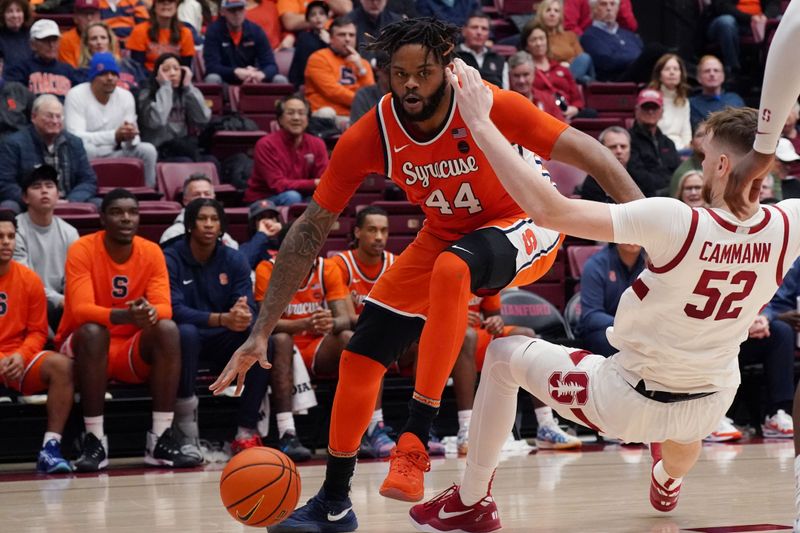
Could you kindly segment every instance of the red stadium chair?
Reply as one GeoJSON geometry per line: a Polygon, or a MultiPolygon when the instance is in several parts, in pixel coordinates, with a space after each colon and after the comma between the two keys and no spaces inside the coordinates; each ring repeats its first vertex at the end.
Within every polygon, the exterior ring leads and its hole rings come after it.
{"type": "Polygon", "coordinates": [[[285,49],[275,50],[274,53],[275,60],[278,67],[278,72],[284,76],[288,77],[289,70],[293,59],[294,53],[294,48],[285,49]]]}
{"type": "Polygon", "coordinates": [[[132,192],[140,200],[157,200],[161,198],[161,194],[152,188],[145,185],[143,163],[141,159],[125,157],[121,158],[108,158],[92,159],[90,163],[97,177],[98,195],[102,196],[115,188],[124,188],[132,192]]]}
{"type": "Polygon", "coordinates": [[[598,138],[601,132],[605,129],[612,126],[626,127],[625,122],[626,118],[616,117],[608,117],[604,118],[577,118],[573,119],[570,125],[575,128],[595,138],[598,138]]]}
{"type": "Polygon", "coordinates": [[[232,155],[239,153],[246,153],[252,156],[252,150],[258,140],[267,133],[262,130],[254,131],[218,131],[214,134],[212,142],[212,154],[221,161],[232,155]]]}
{"type": "Polygon", "coordinates": [[[224,106],[223,85],[219,84],[201,83],[195,83],[194,85],[199,89],[204,96],[206,103],[210,108],[213,116],[221,116],[224,112],[224,106]]]}
{"type": "Polygon", "coordinates": [[[636,100],[639,90],[637,84],[633,82],[594,82],[587,85],[585,91],[585,95],[586,107],[596,109],[599,117],[620,117],[624,118],[633,116],[636,100]]]}
{"type": "Polygon", "coordinates": [[[60,203],[55,206],[54,214],[63,218],[72,215],[97,215],[98,211],[96,206],[92,203],[76,202],[71,203],[60,203]]]}
{"type": "Polygon", "coordinates": [[[575,245],[567,248],[568,259],[570,275],[573,279],[579,280],[580,278],[585,264],[588,259],[603,248],[603,245],[595,245],[583,246],[575,245]]]}
{"type": "Polygon", "coordinates": [[[583,182],[586,177],[586,173],[578,168],[572,166],[558,161],[553,160],[545,162],[545,167],[550,174],[551,179],[558,189],[561,194],[568,197],[577,197],[575,191],[583,182]]]}
{"type": "MultiPolygon", "coordinates": [[[[216,189],[219,184],[219,179],[216,166],[210,162],[194,162],[190,163],[157,163],[157,187],[164,195],[166,200],[177,201],[182,191],[184,181],[193,174],[199,173],[204,174],[210,178],[216,189]]],[[[228,187],[233,188],[229,184],[228,187]]]]}

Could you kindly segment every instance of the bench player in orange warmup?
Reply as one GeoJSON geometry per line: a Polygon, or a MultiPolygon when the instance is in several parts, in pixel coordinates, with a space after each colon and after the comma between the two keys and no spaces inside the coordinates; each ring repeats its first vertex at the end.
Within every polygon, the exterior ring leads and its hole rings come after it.
{"type": "MultiPolygon", "coordinates": [[[[370,48],[390,55],[390,94],[342,135],[309,206],[284,239],[257,322],[249,339],[240,347],[211,389],[218,394],[238,376],[238,384],[254,362],[269,367],[265,357],[268,337],[311,266],[332,226],[363,179],[371,173],[384,173],[405,191],[410,201],[421,206],[427,219],[420,233],[371,291],[353,336],[342,355],[331,420],[327,468],[324,485],[315,497],[270,531],[355,531],[358,523],[348,495],[361,437],[367,428],[386,368],[419,338],[418,377],[409,407],[409,418],[400,435],[380,494],[405,501],[419,501],[424,493],[424,472],[430,468],[426,445],[432,420],[436,416],[443,390],[465,336],[470,292],[491,293],[510,285],[527,285],[542,276],[553,263],[562,235],[536,227],[503,188],[463,120],[444,72],[452,59],[459,28],[431,18],[407,19],[385,27],[370,48]]],[[[575,165],[595,177],[614,199],[623,202],[642,197],[640,191],[610,152],[588,136],[545,114],[521,95],[491,87],[495,94],[492,117],[507,139],[547,159],[551,158],[575,165]]]]}

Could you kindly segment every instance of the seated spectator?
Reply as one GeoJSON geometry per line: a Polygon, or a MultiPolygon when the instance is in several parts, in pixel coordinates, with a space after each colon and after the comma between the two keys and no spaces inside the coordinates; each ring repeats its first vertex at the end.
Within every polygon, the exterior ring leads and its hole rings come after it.
{"type": "Polygon", "coordinates": [[[305,93],[313,115],[323,118],[336,118],[340,127],[349,121],[350,106],[358,89],[375,83],[371,67],[367,61],[363,59],[355,48],[355,25],[346,17],[338,17],[331,25],[331,39],[329,48],[319,50],[310,55],[305,71],[305,93]]]}
{"type": "Polygon", "coordinates": [[[374,53],[365,51],[365,47],[367,43],[366,35],[376,36],[380,34],[381,29],[387,25],[401,20],[404,18],[401,14],[393,12],[387,6],[388,0],[362,0],[358,6],[356,6],[348,16],[356,24],[356,49],[361,53],[365,59],[370,60],[374,57],[374,53]]]}
{"type": "Polygon", "coordinates": [[[711,12],[714,17],[708,26],[707,33],[707,39],[719,45],[726,68],[726,74],[737,75],[741,70],[740,37],[744,35],[752,35],[757,43],[763,42],[765,35],[765,28],[768,17],[777,17],[780,13],[779,1],[768,1],[711,0],[711,12]],[[763,5],[767,13],[761,10],[763,5]]]}
{"type": "Polygon", "coordinates": [[[563,114],[551,94],[547,93],[535,88],[533,84],[536,70],[532,56],[526,51],[519,51],[509,57],[507,62],[509,70],[509,79],[510,89],[523,95],[535,104],[542,110],[558,118],[563,118],[563,114]]]}
{"type": "MultiPolygon", "coordinates": [[[[309,4],[306,0],[278,0],[277,7],[280,18],[281,26],[288,32],[297,33],[310,28],[310,26],[307,16],[307,12],[309,4]]],[[[330,6],[330,11],[334,17],[343,16],[351,12],[353,8],[352,0],[332,0],[325,4],[330,6]]]]}
{"type": "Polygon", "coordinates": [[[590,352],[608,357],[618,351],[607,341],[606,330],[613,325],[614,319],[622,294],[637,278],[645,267],[645,252],[640,246],[627,244],[610,244],[586,260],[580,280],[580,293],[581,313],[579,325],[579,335],[583,339],[584,347],[590,352]]]}
{"type": "Polygon", "coordinates": [[[657,125],[663,113],[663,99],[659,91],[652,89],[644,89],[638,94],[635,110],[635,121],[630,130],[631,136],[631,156],[628,166],[630,173],[645,196],[650,197],[667,193],[672,175],[680,162],[674,143],[662,133],[657,125]]]}
{"type": "Polygon", "coordinates": [[[225,83],[239,85],[243,83],[254,83],[285,82],[286,78],[279,74],[272,49],[265,33],[258,25],[245,19],[245,0],[223,0],[219,19],[208,27],[203,52],[207,73],[204,81],[211,83],[225,83]]]}
{"type": "Polygon", "coordinates": [[[292,48],[288,41],[284,42],[283,30],[280,24],[280,19],[275,0],[247,0],[245,9],[247,20],[254,23],[262,29],[266,35],[272,49],[277,50],[285,48],[292,48]]]}
{"type": "Polygon", "coordinates": [[[26,86],[35,97],[44,94],[54,94],[62,101],[72,87],[83,81],[78,73],[69,65],[57,60],[59,47],[60,31],[57,24],[53,21],[48,19],[39,19],[30,27],[30,42],[33,53],[32,57],[24,61],[12,63],[6,75],[6,79],[18,82],[26,86]]]}
{"type": "Polygon", "coordinates": [[[476,0],[417,0],[416,5],[418,16],[423,17],[431,17],[461,27],[465,25],[469,15],[479,9],[481,4],[476,0]]]}
{"type": "Polygon", "coordinates": [[[800,135],[797,128],[798,120],[800,117],[800,104],[795,103],[786,119],[782,133],[782,137],[789,139],[796,150],[800,150],[800,135]]]}
{"type": "Polygon", "coordinates": [[[204,33],[203,28],[206,22],[210,22],[212,15],[211,11],[206,1],[201,2],[197,0],[180,0],[177,13],[180,21],[191,27],[192,30],[198,34],[204,33]]]}
{"type": "Polygon", "coordinates": [[[569,122],[573,118],[579,115],[584,106],[584,102],[579,89],[568,68],[551,59],[548,54],[549,50],[548,37],[544,27],[538,24],[533,24],[525,28],[521,35],[521,44],[532,56],[536,70],[534,80],[534,88],[547,98],[555,102],[562,115],[556,117],[569,122]]]}
{"type": "Polygon", "coordinates": [[[243,200],[248,203],[267,198],[276,205],[289,205],[300,202],[311,195],[316,187],[322,174],[328,163],[328,154],[324,141],[306,132],[308,125],[308,103],[298,96],[291,96],[281,100],[277,107],[279,130],[265,136],[258,141],[254,149],[254,166],[243,200]]]}
{"type": "Polygon", "coordinates": [[[68,247],[78,238],[78,232],[73,226],[54,214],[59,195],[58,186],[58,174],[55,168],[49,165],[41,165],[30,172],[22,182],[22,198],[27,207],[27,212],[17,215],[17,240],[14,259],[34,271],[43,282],[47,305],[48,323],[52,332],[57,331],[63,313],[64,302],[65,266],[68,247]]]}
{"type": "Polygon", "coordinates": [[[363,87],[357,91],[351,106],[350,115],[350,124],[354,123],[376,105],[382,97],[390,92],[389,56],[383,52],[379,52],[372,60],[374,73],[376,81],[374,85],[363,87]]]}
{"type": "Polygon", "coordinates": [[[201,155],[197,137],[192,135],[192,131],[197,131],[207,124],[211,117],[211,111],[205,102],[205,97],[192,83],[192,70],[180,64],[180,57],[171,53],[165,53],[157,59],[147,87],[138,97],[142,140],[151,144],[158,150],[160,160],[177,162],[182,161],[187,162],[207,160],[206,156],[201,155]]]}
{"type": "Polygon", "coordinates": [[[536,14],[536,20],[545,30],[547,34],[551,59],[563,65],[568,66],[573,77],[579,84],[586,84],[595,80],[595,72],[591,57],[581,47],[578,35],[574,31],[564,29],[564,21],[561,0],[545,0],[539,4],[536,14]]]}
{"type": "Polygon", "coordinates": [[[150,13],[148,10],[148,3],[143,0],[117,0],[116,2],[107,0],[99,0],[101,9],[101,18],[113,31],[118,39],[126,39],[131,35],[132,31],[136,25],[143,23],[150,19],[150,13]]]}
{"type": "Polygon", "coordinates": [[[693,170],[689,170],[678,180],[676,197],[684,203],[692,207],[703,207],[707,205],[704,200],[702,191],[704,182],[702,171],[693,170]]]}
{"type": "Polygon", "coordinates": [[[151,187],[155,187],[157,152],[153,144],[140,141],[134,97],[130,92],[117,86],[119,75],[119,68],[112,54],[108,53],[98,53],[93,56],[89,66],[89,81],[77,86],[68,93],[65,104],[65,120],[68,131],[81,138],[89,158],[133,157],[143,160],[145,183],[151,187]]]}
{"type": "Polygon", "coordinates": [[[23,202],[21,184],[25,176],[35,168],[43,164],[54,166],[58,172],[59,201],[78,202],[96,202],[97,182],[96,175],[91,167],[81,139],[65,130],[63,126],[63,106],[54,95],[42,95],[32,102],[31,125],[13,134],[4,137],[0,147],[0,199],[0,207],[19,213],[23,202]]]}
{"type": "Polygon", "coordinates": [[[327,48],[330,42],[330,34],[327,28],[329,21],[329,8],[328,3],[322,0],[315,0],[308,3],[306,10],[307,29],[290,35],[296,35],[295,50],[289,70],[289,80],[297,89],[305,83],[305,70],[309,57],[318,50],[327,48]]]}
{"type": "Polygon", "coordinates": [[[0,383],[24,395],[47,392],[47,426],[42,447],[37,458],[37,471],[44,474],[66,473],[73,471],[70,463],[62,456],[60,442],[73,402],[72,360],[59,353],[44,350],[47,339],[47,307],[43,284],[35,272],[14,260],[17,225],[13,214],[7,211],[0,211],[0,292],[3,296],[0,335],[0,383]]]}
{"type": "Polygon", "coordinates": [[[692,151],[691,155],[686,159],[682,161],[678,168],[674,172],[670,181],[669,196],[675,197],[678,189],[677,184],[679,179],[690,170],[696,170],[702,172],[703,144],[703,139],[705,135],[705,122],[701,122],[695,128],[690,146],[692,151]]]}
{"type": "Polygon", "coordinates": [[[734,107],[741,107],[745,105],[741,97],[737,93],[724,91],[725,73],[722,64],[719,59],[711,55],[701,57],[697,67],[697,75],[701,88],[701,93],[690,97],[691,121],[693,127],[708,117],[712,112],[719,111],[729,106],[734,107]]]}
{"type": "Polygon", "coordinates": [[[0,4],[0,11],[2,15],[0,22],[0,50],[9,60],[9,64],[13,61],[26,62],[32,55],[29,29],[34,21],[33,13],[28,0],[3,0],[0,4]]]}
{"type": "MultiPolygon", "coordinates": [[[[189,438],[189,444],[199,451],[199,433],[197,411],[198,399],[195,393],[196,378],[200,360],[209,363],[219,372],[233,353],[248,337],[256,310],[252,289],[251,270],[242,254],[222,244],[221,239],[227,224],[225,213],[220,203],[211,198],[201,198],[191,201],[186,208],[185,227],[186,237],[164,251],[169,279],[173,317],[180,335],[181,371],[175,407],[175,422],[180,431],[189,438]]],[[[233,454],[250,447],[262,445],[257,429],[260,406],[269,386],[269,371],[256,364],[247,372],[237,418],[238,430],[231,447],[233,454]]]]}
{"type": "Polygon", "coordinates": [[[638,35],[632,31],[621,27],[616,21],[619,9],[620,0],[589,0],[592,8],[592,24],[585,29],[580,41],[583,48],[591,57],[595,68],[598,80],[605,81],[616,81],[627,77],[626,73],[642,53],[644,46],[638,35]]]}
{"type": "Polygon", "coordinates": [[[147,78],[147,73],[142,65],[129,57],[121,57],[116,36],[105,22],[90,23],[82,36],[79,63],[79,67],[84,77],[88,78],[88,69],[92,56],[97,53],[111,53],[117,62],[120,71],[118,82],[118,87],[128,90],[133,94],[137,95],[141,86],[147,78]]]}
{"type": "Polygon", "coordinates": [[[690,107],[688,98],[689,88],[686,68],[682,59],[674,54],[665,54],[658,61],[654,67],[649,87],[662,93],[664,106],[662,118],[658,121],[658,128],[674,143],[676,150],[681,151],[690,147],[691,137],[690,107]]]}
{"type": "MultiPolygon", "coordinates": [[[[338,372],[340,355],[352,335],[348,290],[341,277],[339,269],[329,260],[317,258],[314,265],[289,304],[274,329],[275,355],[272,368],[292,368],[292,347],[296,346],[310,372],[318,376],[335,376],[338,372]]],[[[295,461],[302,461],[310,458],[310,451],[302,445],[296,435],[291,407],[291,386],[292,382],[291,375],[278,375],[273,371],[273,396],[278,424],[280,449],[295,461]]],[[[263,260],[256,269],[255,299],[259,302],[264,298],[272,273],[272,262],[263,260]]]]}
{"type": "Polygon", "coordinates": [[[76,0],[74,4],[74,10],[73,19],[75,26],[62,34],[59,49],[58,60],[70,65],[74,68],[80,68],[81,45],[82,37],[90,23],[101,21],[99,0],[76,0]]]}
{"type": "Polygon", "coordinates": [[[478,70],[482,79],[507,90],[509,86],[508,75],[508,68],[503,57],[489,49],[486,45],[489,38],[490,24],[490,17],[480,10],[469,15],[468,19],[462,29],[462,42],[456,48],[455,55],[471,66],[478,70]]]}
{"type": "MultiPolygon", "coordinates": [[[[263,206],[260,201],[250,206],[249,218],[254,227],[251,239],[247,242],[240,245],[235,239],[226,232],[221,235],[221,242],[234,250],[238,250],[244,255],[252,270],[263,259],[270,246],[275,246],[274,239],[281,229],[280,224],[280,216],[274,205],[265,201],[263,206]],[[277,221],[277,226],[273,223],[262,219],[273,218],[277,221]]],[[[203,173],[195,173],[186,179],[183,186],[182,200],[184,207],[198,198],[215,198],[215,193],[211,179],[203,173]]],[[[182,238],[185,233],[185,209],[182,209],[171,226],[166,229],[158,241],[164,250],[182,238]]]]}
{"type": "MultiPolygon", "coordinates": [[[[602,131],[598,137],[599,142],[611,151],[620,164],[628,170],[635,182],[638,184],[637,177],[631,171],[629,165],[631,154],[631,133],[627,130],[619,126],[611,126],[602,131]]],[[[580,194],[581,198],[594,201],[612,203],[613,201],[600,186],[592,176],[587,176],[580,187],[580,194]]]]}
{"type": "Polygon", "coordinates": [[[131,52],[131,58],[141,64],[148,73],[152,72],[156,59],[164,53],[173,53],[179,56],[183,65],[190,68],[195,52],[194,41],[191,30],[178,19],[177,12],[178,0],[154,0],[149,11],[149,20],[136,25],[131,32],[125,43],[125,47],[131,52]]]}
{"type": "Polygon", "coordinates": [[[261,260],[273,258],[271,251],[277,251],[280,245],[283,227],[282,217],[276,206],[267,200],[260,200],[250,205],[248,215],[248,221],[250,240],[242,245],[240,250],[248,259],[253,270],[261,260]]]}
{"type": "MultiPolygon", "coordinates": [[[[572,31],[580,36],[593,23],[592,10],[593,0],[564,0],[564,26],[565,30],[572,31]]],[[[616,21],[621,28],[634,32],[638,31],[638,23],[635,17],[631,0],[622,0],[617,2],[619,7],[616,17],[616,21]]]]}
{"type": "Polygon", "coordinates": [[[0,50],[0,139],[25,127],[29,124],[28,116],[30,115],[33,99],[33,95],[21,83],[5,80],[4,73],[5,61],[2,50],[0,50]]]}
{"type": "Polygon", "coordinates": [[[55,342],[65,354],[75,357],[76,375],[80,376],[81,404],[86,432],[82,440],[81,454],[74,464],[79,472],[95,472],[107,467],[109,454],[103,423],[104,399],[109,379],[126,383],[142,383],[149,380],[153,404],[152,427],[147,433],[145,460],[147,464],[179,468],[196,466],[203,462],[203,456],[182,444],[181,438],[172,427],[176,394],[181,372],[180,347],[177,325],[171,320],[169,278],[163,253],[157,245],[136,235],[139,224],[139,207],[135,195],[124,189],[114,189],[103,198],[100,217],[104,230],[80,238],[69,249],[66,266],[66,294],[64,315],[55,342]]]}

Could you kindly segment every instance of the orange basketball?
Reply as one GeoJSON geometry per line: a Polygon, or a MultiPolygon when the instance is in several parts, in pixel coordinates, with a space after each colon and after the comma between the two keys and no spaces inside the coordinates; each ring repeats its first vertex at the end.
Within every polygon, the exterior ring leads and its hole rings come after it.
{"type": "Polygon", "coordinates": [[[295,509],[301,493],[301,482],[295,465],[291,459],[279,450],[265,447],[256,447],[242,451],[230,460],[223,471],[220,481],[220,493],[223,504],[234,519],[248,526],[260,527],[274,525],[287,518],[295,509]]]}

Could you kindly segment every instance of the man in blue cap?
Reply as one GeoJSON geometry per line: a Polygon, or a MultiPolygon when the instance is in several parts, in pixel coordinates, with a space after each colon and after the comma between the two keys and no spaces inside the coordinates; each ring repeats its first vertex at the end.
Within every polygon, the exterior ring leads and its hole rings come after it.
{"type": "Polygon", "coordinates": [[[141,159],[144,164],[145,181],[148,186],[155,187],[157,152],[154,145],[140,141],[134,96],[127,90],[117,86],[119,75],[119,66],[111,53],[102,52],[94,54],[90,62],[87,74],[88,82],[80,84],[69,91],[65,101],[65,117],[66,127],[69,132],[81,138],[89,158],[130,157],[141,159]]]}

